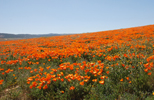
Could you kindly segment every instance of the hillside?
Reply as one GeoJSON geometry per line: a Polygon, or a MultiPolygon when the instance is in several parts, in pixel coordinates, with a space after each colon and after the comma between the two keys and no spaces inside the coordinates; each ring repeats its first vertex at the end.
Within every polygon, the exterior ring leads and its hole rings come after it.
{"type": "Polygon", "coordinates": [[[28,34],[14,34],[4,33],[0,33],[0,38],[13,38],[11,39],[15,38],[19,38],[22,39],[31,38],[44,37],[54,36],[67,35],[65,34],[56,34],[52,33],[48,34],[40,34],[36,35],[28,34]]]}
{"type": "Polygon", "coordinates": [[[121,29],[89,33],[66,35],[34,38],[17,40],[7,41],[0,41],[0,99],[9,100],[11,99],[16,100],[36,100],[40,99],[45,100],[108,100],[154,100],[154,25],[149,25],[145,26],[121,29]]]}

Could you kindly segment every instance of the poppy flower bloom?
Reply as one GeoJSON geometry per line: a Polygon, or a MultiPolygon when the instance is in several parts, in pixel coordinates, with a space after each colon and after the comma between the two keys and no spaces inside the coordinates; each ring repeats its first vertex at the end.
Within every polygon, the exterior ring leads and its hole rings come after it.
{"type": "Polygon", "coordinates": [[[64,79],[63,78],[59,80],[61,80],[63,83],[64,79]]]}
{"type": "Polygon", "coordinates": [[[57,78],[53,78],[52,80],[56,82],[57,80],[57,78]]]}
{"type": "Polygon", "coordinates": [[[34,69],[35,73],[37,70],[38,69],[34,69]]]}
{"type": "Polygon", "coordinates": [[[88,82],[89,79],[85,79],[84,82],[88,82]]]}
{"type": "Polygon", "coordinates": [[[129,77],[126,77],[127,80],[129,80],[129,77]]]}
{"type": "Polygon", "coordinates": [[[97,82],[97,79],[94,79],[91,81],[96,82],[97,82]]]}
{"type": "Polygon", "coordinates": [[[64,91],[59,91],[62,93],[64,93],[64,91]]]}
{"type": "Polygon", "coordinates": [[[148,72],[148,69],[144,69],[145,72],[148,72]]]}
{"type": "Polygon", "coordinates": [[[30,81],[28,81],[27,84],[30,84],[30,81]]]}
{"type": "Polygon", "coordinates": [[[72,86],[71,85],[70,90],[74,90],[75,88],[76,87],[72,86]]]}
{"type": "Polygon", "coordinates": [[[4,80],[0,80],[0,85],[2,85],[4,80]]]}
{"type": "Polygon", "coordinates": [[[122,82],[123,81],[123,77],[120,81],[122,82]]]}
{"type": "Polygon", "coordinates": [[[32,85],[28,88],[32,89],[34,87],[32,85]]]}
{"type": "Polygon", "coordinates": [[[79,85],[84,85],[84,81],[79,83],[81,84],[79,85]]]}
{"type": "Polygon", "coordinates": [[[48,79],[47,84],[50,84],[52,82],[49,80],[48,79]]]}
{"type": "Polygon", "coordinates": [[[151,75],[151,72],[149,72],[148,75],[151,75]]]}
{"type": "Polygon", "coordinates": [[[100,81],[98,82],[103,85],[104,84],[104,80],[100,81]]]}
{"type": "Polygon", "coordinates": [[[36,88],[41,89],[41,85],[36,88]]]}
{"type": "Polygon", "coordinates": [[[105,76],[101,76],[100,79],[105,79],[105,76]]]}
{"type": "Polygon", "coordinates": [[[100,64],[101,62],[101,60],[96,61],[100,64]]]}
{"type": "Polygon", "coordinates": [[[43,89],[47,89],[48,87],[46,84],[43,88],[43,89]]]}
{"type": "Polygon", "coordinates": [[[109,74],[109,71],[105,72],[108,74],[109,74]]]}

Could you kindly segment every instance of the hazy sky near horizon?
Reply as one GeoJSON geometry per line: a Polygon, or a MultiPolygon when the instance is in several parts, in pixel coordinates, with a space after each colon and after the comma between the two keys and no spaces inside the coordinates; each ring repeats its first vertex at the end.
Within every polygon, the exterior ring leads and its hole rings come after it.
{"type": "Polygon", "coordinates": [[[0,0],[0,33],[28,34],[36,34],[59,33],[83,33],[100,31],[117,29],[124,28],[148,25],[154,24],[154,0],[0,0]]]}

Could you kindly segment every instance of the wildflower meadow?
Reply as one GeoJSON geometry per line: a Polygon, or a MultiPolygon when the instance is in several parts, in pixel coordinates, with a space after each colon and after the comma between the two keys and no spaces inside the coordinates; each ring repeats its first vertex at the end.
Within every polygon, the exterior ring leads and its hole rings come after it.
{"type": "Polygon", "coordinates": [[[122,29],[113,30],[97,32],[67,35],[60,36],[46,37],[16,40],[4,41],[0,41],[0,100],[116,100],[154,100],[154,24],[145,26],[122,29]]]}

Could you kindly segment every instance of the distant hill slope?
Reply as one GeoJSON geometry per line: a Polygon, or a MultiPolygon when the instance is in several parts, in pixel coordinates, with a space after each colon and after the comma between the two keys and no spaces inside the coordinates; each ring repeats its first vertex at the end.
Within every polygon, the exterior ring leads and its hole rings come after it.
{"type": "Polygon", "coordinates": [[[36,35],[28,34],[14,34],[4,33],[0,33],[0,38],[30,38],[43,37],[54,36],[67,35],[69,34],[56,34],[52,33],[48,34],[40,34],[36,35]]]}

